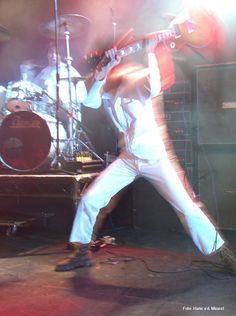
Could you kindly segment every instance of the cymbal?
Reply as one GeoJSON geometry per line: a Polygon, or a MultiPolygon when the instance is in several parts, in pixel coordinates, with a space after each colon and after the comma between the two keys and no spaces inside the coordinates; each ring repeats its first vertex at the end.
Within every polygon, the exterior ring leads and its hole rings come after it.
{"type": "Polygon", "coordinates": [[[1,25],[0,26],[0,42],[8,41],[10,38],[10,34],[8,30],[4,27],[1,25]]]}
{"type": "Polygon", "coordinates": [[[37,61],[32,59],[28,59],[30,60],[25,60],[20,64],[20,68],[24,69],[22,70],[26,69],[26,70],[34,68],[43,68],[45,67],[37,63],[37,61]]]}
{"type": "MultiPolygon", "coordinates": [[[[58,38],[60,39],[64,39],[65,37],[65,31],[67,31],[70,33],[70,37],[73,38],[80,36],[84,31],[86,27],[90,24],[90,20],[87,18],[81,15],[77,14],[65,14],[58,17],[58,38]]],[[[54,39],[55,37],[55,20],[52,20],[45,23],[43,23],[39,26],[39,30],[41,34],[49,39],[54,39]]]]}

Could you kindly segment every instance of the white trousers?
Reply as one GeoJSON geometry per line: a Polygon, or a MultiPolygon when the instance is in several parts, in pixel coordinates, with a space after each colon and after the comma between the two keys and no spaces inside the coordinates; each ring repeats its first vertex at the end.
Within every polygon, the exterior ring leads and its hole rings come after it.
{"type": "Polygon", "coordinates": [[[216,227],[203,211],[197,205],[188,194],[175,169],[169,160],[166,156],[155,162],[149,163],[123,155],[121,155],[98,176],[92,183],[82,197],[78,206],[72,228],[70,239],[71,242],[89,243],[91,241],[91,237],[96,218],[101,208],[105,207],[113,196],[124,187],[132,182],[139,177],[143,177],[152,183],[158,192],[171,204],[187,232],[190,236],[197,247],[203,254],[210,254],[214,252],[224,244],[224,240],[217,231],[216,227]]]}

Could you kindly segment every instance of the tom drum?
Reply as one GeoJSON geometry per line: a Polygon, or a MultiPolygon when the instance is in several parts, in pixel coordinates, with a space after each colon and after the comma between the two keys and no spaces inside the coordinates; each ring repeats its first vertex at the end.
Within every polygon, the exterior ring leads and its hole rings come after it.
{"type": "Polygon", "coordinates": [[[6,106],[7,110],[11,112],[24,111],[32,110],[32,104],[33,102],[38,100],[38,98],[41,98],[39,91],[41,91],[39,87],[38,87],[34,84],[32,82],[21,80],[22,81],[14,82],[9,82],[7,86],[6,97],[6,106]]]}

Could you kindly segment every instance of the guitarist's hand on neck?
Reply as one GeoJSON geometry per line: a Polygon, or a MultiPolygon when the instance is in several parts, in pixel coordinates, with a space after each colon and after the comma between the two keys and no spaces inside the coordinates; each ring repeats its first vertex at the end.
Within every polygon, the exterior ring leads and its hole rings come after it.
{"type": "Polygon", "coordinates": [[[104,57],[98,65],[95,71],[95,80],[96,80],[100,81],[105,79],[112,68],[119,64],[122,58],[117,55],[117,49],[115,48],[111,48],[111,49],[105,52],[104,57]]]}

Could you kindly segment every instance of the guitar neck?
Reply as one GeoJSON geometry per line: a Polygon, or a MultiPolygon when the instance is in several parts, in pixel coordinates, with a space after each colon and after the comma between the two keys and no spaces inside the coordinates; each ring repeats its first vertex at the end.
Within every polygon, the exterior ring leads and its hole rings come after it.
{"type": "Polygon", "coordinates": [[[138,40],[122,48],[117,50],[117,55],[120,57],[124,57],[135,53],[141,50],[145,47],[145,41],[143,38],[142,40],[138,40]]]}
{"type": "Polygon", "coordinates": [[[157,40],[157,45],[161,43],[163,43],[171,39],[175,38],[180,37],[179,33],[177,28],[173,29],[175,30],[170,30],[160,31],[153,33],[148,34],[144,39],[137,40],[129,44],[124,47],[117,50],[117,53],[119,57],[124,57],[130,55],[139,51],[145,48],[145,44],[147,39],[151,39],[152,38],[156,40],[157,40]]]}
{"type": "MultiPolygon", "coordinates": [[[[135,40],[127,45],[123,47],[118,49],[116,53],[121,58],[135,53],[145,48],[147,39],[153,39],[157,42],[156,45],[163,43],[169,40],[174,38],[178,38],[182,36],[178,26],[176,25],[171,29],[150,33],[143,38],[138,40],[135,40]]],[[[97,69],[98,69],[106,65],[110,60],[110,58],[109,58],[104,55],[103,56],[97,67],[97,69]]]]}
{"type": "MultiPolygon", "coordinates": [[[[174,45],[170,45],[171,49],[175,48],[176,42],[180,42],[180,45],[187,45],[192,47],[201,48],[211,43],[214,34],[212,32],[213,28],[212,27],[212,19],[209,19],[209,15],[198,18],[200,17],[194,17],[194,16],[187,19],[181,23],[172,25],[171,29],[156,32],[148,34],[143,39],[135,40],[122,48],[117,49],[117,55],[121,58],[135,53],[145,48],[147,39],[154,39],[157,41],[157,45],[168,41],[174,39],[174,45]],[[181,41],[175,41],[179,39],[181,41]]],[[[110,60],[104,54],[97,68],[105,66],[110,60]]]]}

